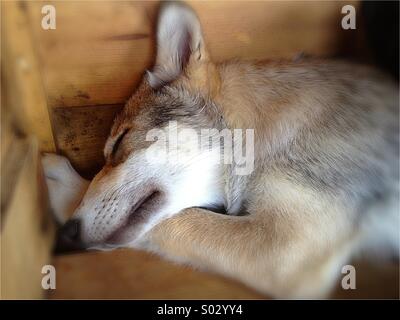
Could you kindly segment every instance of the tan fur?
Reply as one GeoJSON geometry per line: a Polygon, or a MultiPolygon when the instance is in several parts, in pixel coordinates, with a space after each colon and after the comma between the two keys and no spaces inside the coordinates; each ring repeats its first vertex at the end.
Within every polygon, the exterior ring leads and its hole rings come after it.
{"type": "Polygon", "coordinates": [[[322,199],[320,194],[308,190],[300,189],[294,185],[284,181],[274,180],[266,175],[267,184],[272,190],[268,193],[254,194],[258,201],[249,208],[250,215],[242,217],[220,215],[200,209],[187,209],[180,214],[162,222],[152,229],[148,236],[155,250],[171,258],[177,257],[195,266],[199,266],[211,271],[219,272],[240,280],[261,291],[281,297],[298,297],[325,296],[331,288],[331,281],[333,269],[338,268],[348,257],[355,235],[351,233],[352,228],[344,210],[338,205],[334,205],[327,199],[322,199]],[[318,215],[324,211],[323,217],[318,215]]]}

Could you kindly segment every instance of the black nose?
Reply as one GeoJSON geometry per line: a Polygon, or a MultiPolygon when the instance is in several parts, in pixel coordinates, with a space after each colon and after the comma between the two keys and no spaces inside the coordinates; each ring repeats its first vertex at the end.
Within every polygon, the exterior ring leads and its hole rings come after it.
{"type": "Polygon", "coordinates": [[[68,220],[61,229],[61,231],[60,231],[63,236],[72,241],[79,241],[80,227],[80,221],[77,219],[70,219],[72,220],[68,220]]]}
{"type": "Polygon", "coordinates": [[[56,247],[56,252],[59,253],[68,251],[79,250],[84,249],[84,246],[81,240],[81,233],[80,229],[81,223],[79,219],[71,219],[66,222],[59,230],[57,242],[56,247]]]}

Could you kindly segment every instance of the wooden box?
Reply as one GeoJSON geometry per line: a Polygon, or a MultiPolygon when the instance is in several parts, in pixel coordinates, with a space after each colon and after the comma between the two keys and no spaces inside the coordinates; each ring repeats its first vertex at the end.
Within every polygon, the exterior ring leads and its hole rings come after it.
{"type": "MultiPolygon", "coordinates": [[[[17,229],[11,219],[22,219],[28,228],[33,230],[42,224],[40,216],[47,215],[46,199],[37,200],[35,193],[45,194],[42,177],[35,180],[41,170],[38,160],[38,151],[55,152],[67,156],[79,173],[88,178],[92,177],[103,165],[103,146],[114,117],[132,93],[146,69],[151,68],[155,53],[154,35],[159,2],[153,1],[2,1],[2,88],[8,98],[2,102],[13,114],[28,142],[22,148],[21,175],[12,192],[3,196],[12,202],[12,194],[21,192],[30,198],[16,204],[8,210],[10,229],[3,222],[2,235],[2,255],[15,247],[23,259],[28,253],[23,240],[29,243],[30,231],[19,231],[21,241],[6,243],[7,234],[17,229]],[[53,5],[56,10],[56,29],[42,29],[43,5],[53,5]],[[24,191],[17,188],[28,188],[28,182],[32,191],[24,191]],[[35,214],[38,220],[29,225],[35,214]]],[[[342,30],[341,23],[343,2],[337,1],[190,1],[201,21],[212,58],[217,61],[233,58],[255,59],[292,58],[301,53],[323,57],[343,55],[357,56],[363,44],[363,30],[342,30]]],[[[114,253],[84,253],[53,257],[53,263],[58,271],[58,288],[48,293],[54,298],[258,298],[262,296],[241,285],[217,276],[204,274],[164,262],[157,258],[140,252],[118,251],[114,253]],[[107,274],[118,274],[117,284],[107,274]],[[157,288],[157,283],[165,287],[164,294],[157,288]],[[154,276],[158,270],[168,270],[164,274],[154,276]],[[136,268],[128,268],[133,262],[136,268]]],[[[6,280],[17,277],[18,261],[16,256],[15,261],[8,257],[2,263],[2,293],[4,288],[4,297],[38,298],[43,292],[37,287],[38,279],[29,280],[31,292],[16,284],[8,285],[6,280]]],[[[48,262],[53,239],[51,231],[41,232],[35,230],[35,236],[47,243],[33,253],[39,260],[32,268],[19,268],[18,274],[36,274],[39,265],[48,262]]],[[[347,1],[357,9],[360,5],[359,1],[347,1]]],[[[6,163],[2,156],[2,171],[6,163]]]]}

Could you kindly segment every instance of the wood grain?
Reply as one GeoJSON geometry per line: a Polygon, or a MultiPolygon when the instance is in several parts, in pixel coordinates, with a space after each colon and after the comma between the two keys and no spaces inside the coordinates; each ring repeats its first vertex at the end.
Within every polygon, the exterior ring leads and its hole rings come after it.
{"type": "Polygon", "coordinates": [[[104,145],[109,133],[115,114],[122,109],[123,105],[99,105],[95,106],[87,106],[70,108],[66,107],[54,108],[52,114],[52,122],[54,127],[57,128],[57,135],[55,136],[57,148],[59,153],[66,156],[71,162],[75,169],[82,175],[87,178],[92,178],[95,173],[100,170],[104,162],[103,151],[104,145]]]}
{"type": "Polygon", "coordinates": [[[16,120],[25,133],[35,135],[38,139],[41,150],[54,153],[55,149],[47,105],[45,88],[43,86],[40,67],[30,32],[31,28],[26,11],[26,3],[14,1],[1,1],[2,11],[2,44],[1,48],[2,62],[2,78],[4,75],[4,83],[1,87],[7,91],[7,104],[13,109],[16,120]]]}
{"type": "Polygon", "coordinates": [[[2,187],[10,188],[6,200],[2,199],[2,212],[0,240],[1,244],[1,299],[38,299],[43,298],[44,294],[41,284],[43,274],[41,273],[42,267],[50,262],[50,255],[54,238],[54,223],[50,215],[46,198],[47,192],[41,168],[40,158],[37,140],[31,137],[26,139],[14,140],[15,148],[20,149],[19,156],[7,160],[18,169],[5,172],[14,174],[15,183],[7,184],[10,176],[2,176],[2,187]]]}
{"type": "Polygon", "coordinates": [[[117,250],[110,252],[89,252],[55,257],[53,263],[57,271],[57,289],[49,292],[49,298],[54,299],[261,299],[265,297],[238,283],[213,274],[209,274],[173,264],[147,253],[133,250],[117,250]]]}
{"type": "Polygon", "coordinates": [[[152,24],[155,19],[151,18],[157,6],[157,2],[131,1],[80,1],[76,2],[66,1],[45,2],[55,6],[57,14],[57,25],[56,30],[42,30],[41,25],[43,1],[28,2],[34,40],[39,54],[43,77],[50,107],[57,107],[123,103],[132,92],[142,75],[143,70],[150,67],[153,57],[152,24]]]}

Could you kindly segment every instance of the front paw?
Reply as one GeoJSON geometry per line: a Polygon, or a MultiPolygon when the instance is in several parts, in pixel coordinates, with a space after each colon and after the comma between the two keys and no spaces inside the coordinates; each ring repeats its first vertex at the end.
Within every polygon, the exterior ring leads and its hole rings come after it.
{"type": "Polygon", "coordinates": [[[47,153],[42,156],[42,163],[47,186],[48,187],[50,206],[57,221],[62,224],[71,216],[82,198],[84,193],[86,190],[89,183],[88,181],[79,176],[79,174],[75,171],[67,158],[54,154],[47,153]]]}

